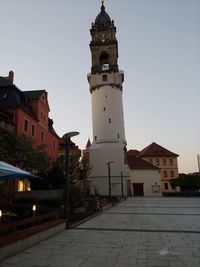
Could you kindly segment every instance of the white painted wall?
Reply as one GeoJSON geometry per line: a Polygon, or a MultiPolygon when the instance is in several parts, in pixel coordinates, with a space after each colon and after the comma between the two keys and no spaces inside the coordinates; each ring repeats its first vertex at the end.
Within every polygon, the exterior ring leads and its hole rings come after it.
{"type": "MultiPolygon", "coordinates": [[[[162,195],[161,190],[161,183],[159,170],[143,170],[137,169],[139,170],[132,170],[130,171],[131,181],[132,185],[134,183],[144,183],[143,187],[144,189],[144,196],[160,196],[162,195]],[[156,182],[159,187],[160,185],[160,192],[153,192],[152,189],[153,184],[155,186],[156,182]]],[[[132,190],[132,194],[133,192],[133,188],[131,188],[132,190]]]]}
{"type": "Polygon", "coordinates": [[[122,86],[122,79],[120,73],[104,73],[100,74],[91,75],[90,82],[90,86],[96,86],[96,89],[92,91],[91,95],[92,101],[92,110],[93,132],[93,139],[95,143],[95,135],[98,141],[119,141],[125,143],[124,118],[123,111],[122,94],[122,90],[115,85],[122,86]],[[107,75],[108,79],[105,83],[102,79],[102,75],[107,75]],[[109,123],[109,119],[112,121],[109,123]]]}
{"type": "MultiPolygon", "coordinates": [[[[123,74],[120,72],[116,73],[112,72],[105,72],[105,73],[90,75],[89,79],[92,103],[93,136],[93,142],[90,148],[90,163],[92,167],[90,177],[92,186],[97,188],[98,192],[103,195],[108,195],[108,169],[107,162],[114,161],[111,165],[111,175],[113,187],[112,195],[121,195],[121,172],[125,173],[129,176],[129,166],[123,163],[125,162],[124,155],[124,148],[126,144],[124,126],[123,104],[122,97],[122,90],[123,74]],[[107,81],[103,81],[102,76],[107,74],[107,81]]],[[[124,179],[124,195],[128,194],[127,193],[126,179],[124,179]]]]}
{"type": "MultiPolygon", "coordinates": [[[[121,172],[123,172],[123,176],[130,176],[129,169],[128,165],[124,164],[124,145],[121,143],[98,143],[100,144],[93,143],[90,149],[90,162],[92,169],[90,175],[92,186],[96,186],[98,188],[98,192],[103,195],[108,195],[108,167],[107,162],[113,161],[115,162],[110,164],[111,175],[112,183],[121,184],[121,172]]],[[[124,179],[124,194],[127,195],[126,177],[124,179]]],[[[121,190],[118,192],[114,190],[112,195],[121,195],[121,190]]]]}

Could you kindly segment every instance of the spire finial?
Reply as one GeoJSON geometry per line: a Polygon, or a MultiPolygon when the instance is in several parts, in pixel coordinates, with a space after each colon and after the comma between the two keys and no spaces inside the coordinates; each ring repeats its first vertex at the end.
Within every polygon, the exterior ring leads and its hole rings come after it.
{"type": "Polygon", "coordinates": [[[101,9],[105,10],[103,9],[105,9],[104,2],[106,1],[102,0],[101,1],[101,5],[102,3],[101,9]]]}

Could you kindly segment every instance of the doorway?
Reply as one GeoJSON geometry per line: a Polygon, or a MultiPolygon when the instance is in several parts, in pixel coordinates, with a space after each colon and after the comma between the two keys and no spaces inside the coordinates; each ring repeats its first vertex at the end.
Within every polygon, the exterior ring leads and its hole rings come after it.
{"type": "Polygon", "coordinates": [[[136,196],[144,196],[144,194],[143,183],[133,183],[133,195],[136,196]]]}

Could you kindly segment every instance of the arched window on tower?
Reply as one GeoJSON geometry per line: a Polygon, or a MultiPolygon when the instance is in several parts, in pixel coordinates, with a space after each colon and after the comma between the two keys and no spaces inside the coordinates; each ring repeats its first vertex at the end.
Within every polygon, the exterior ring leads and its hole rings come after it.
{"type": "Polygon", "coordinates": [[[103,52],[100,56],[100,65],[102,70],[109,70],[109,55],[105,52],[103,52]]]}

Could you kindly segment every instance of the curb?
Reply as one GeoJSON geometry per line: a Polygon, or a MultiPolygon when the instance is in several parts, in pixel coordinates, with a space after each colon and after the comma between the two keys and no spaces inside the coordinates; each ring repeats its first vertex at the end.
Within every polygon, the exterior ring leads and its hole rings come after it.
{"type": "Polygon", "coordinates": [[[99,211],[94,214],[81,220],[82,221],[79,221],[69,226],[67,229],[71,229],[75,228],[81,224],[87,221],[88,221],[93,218],[101,214],[102,212],[103,211],[99,211]]]}

